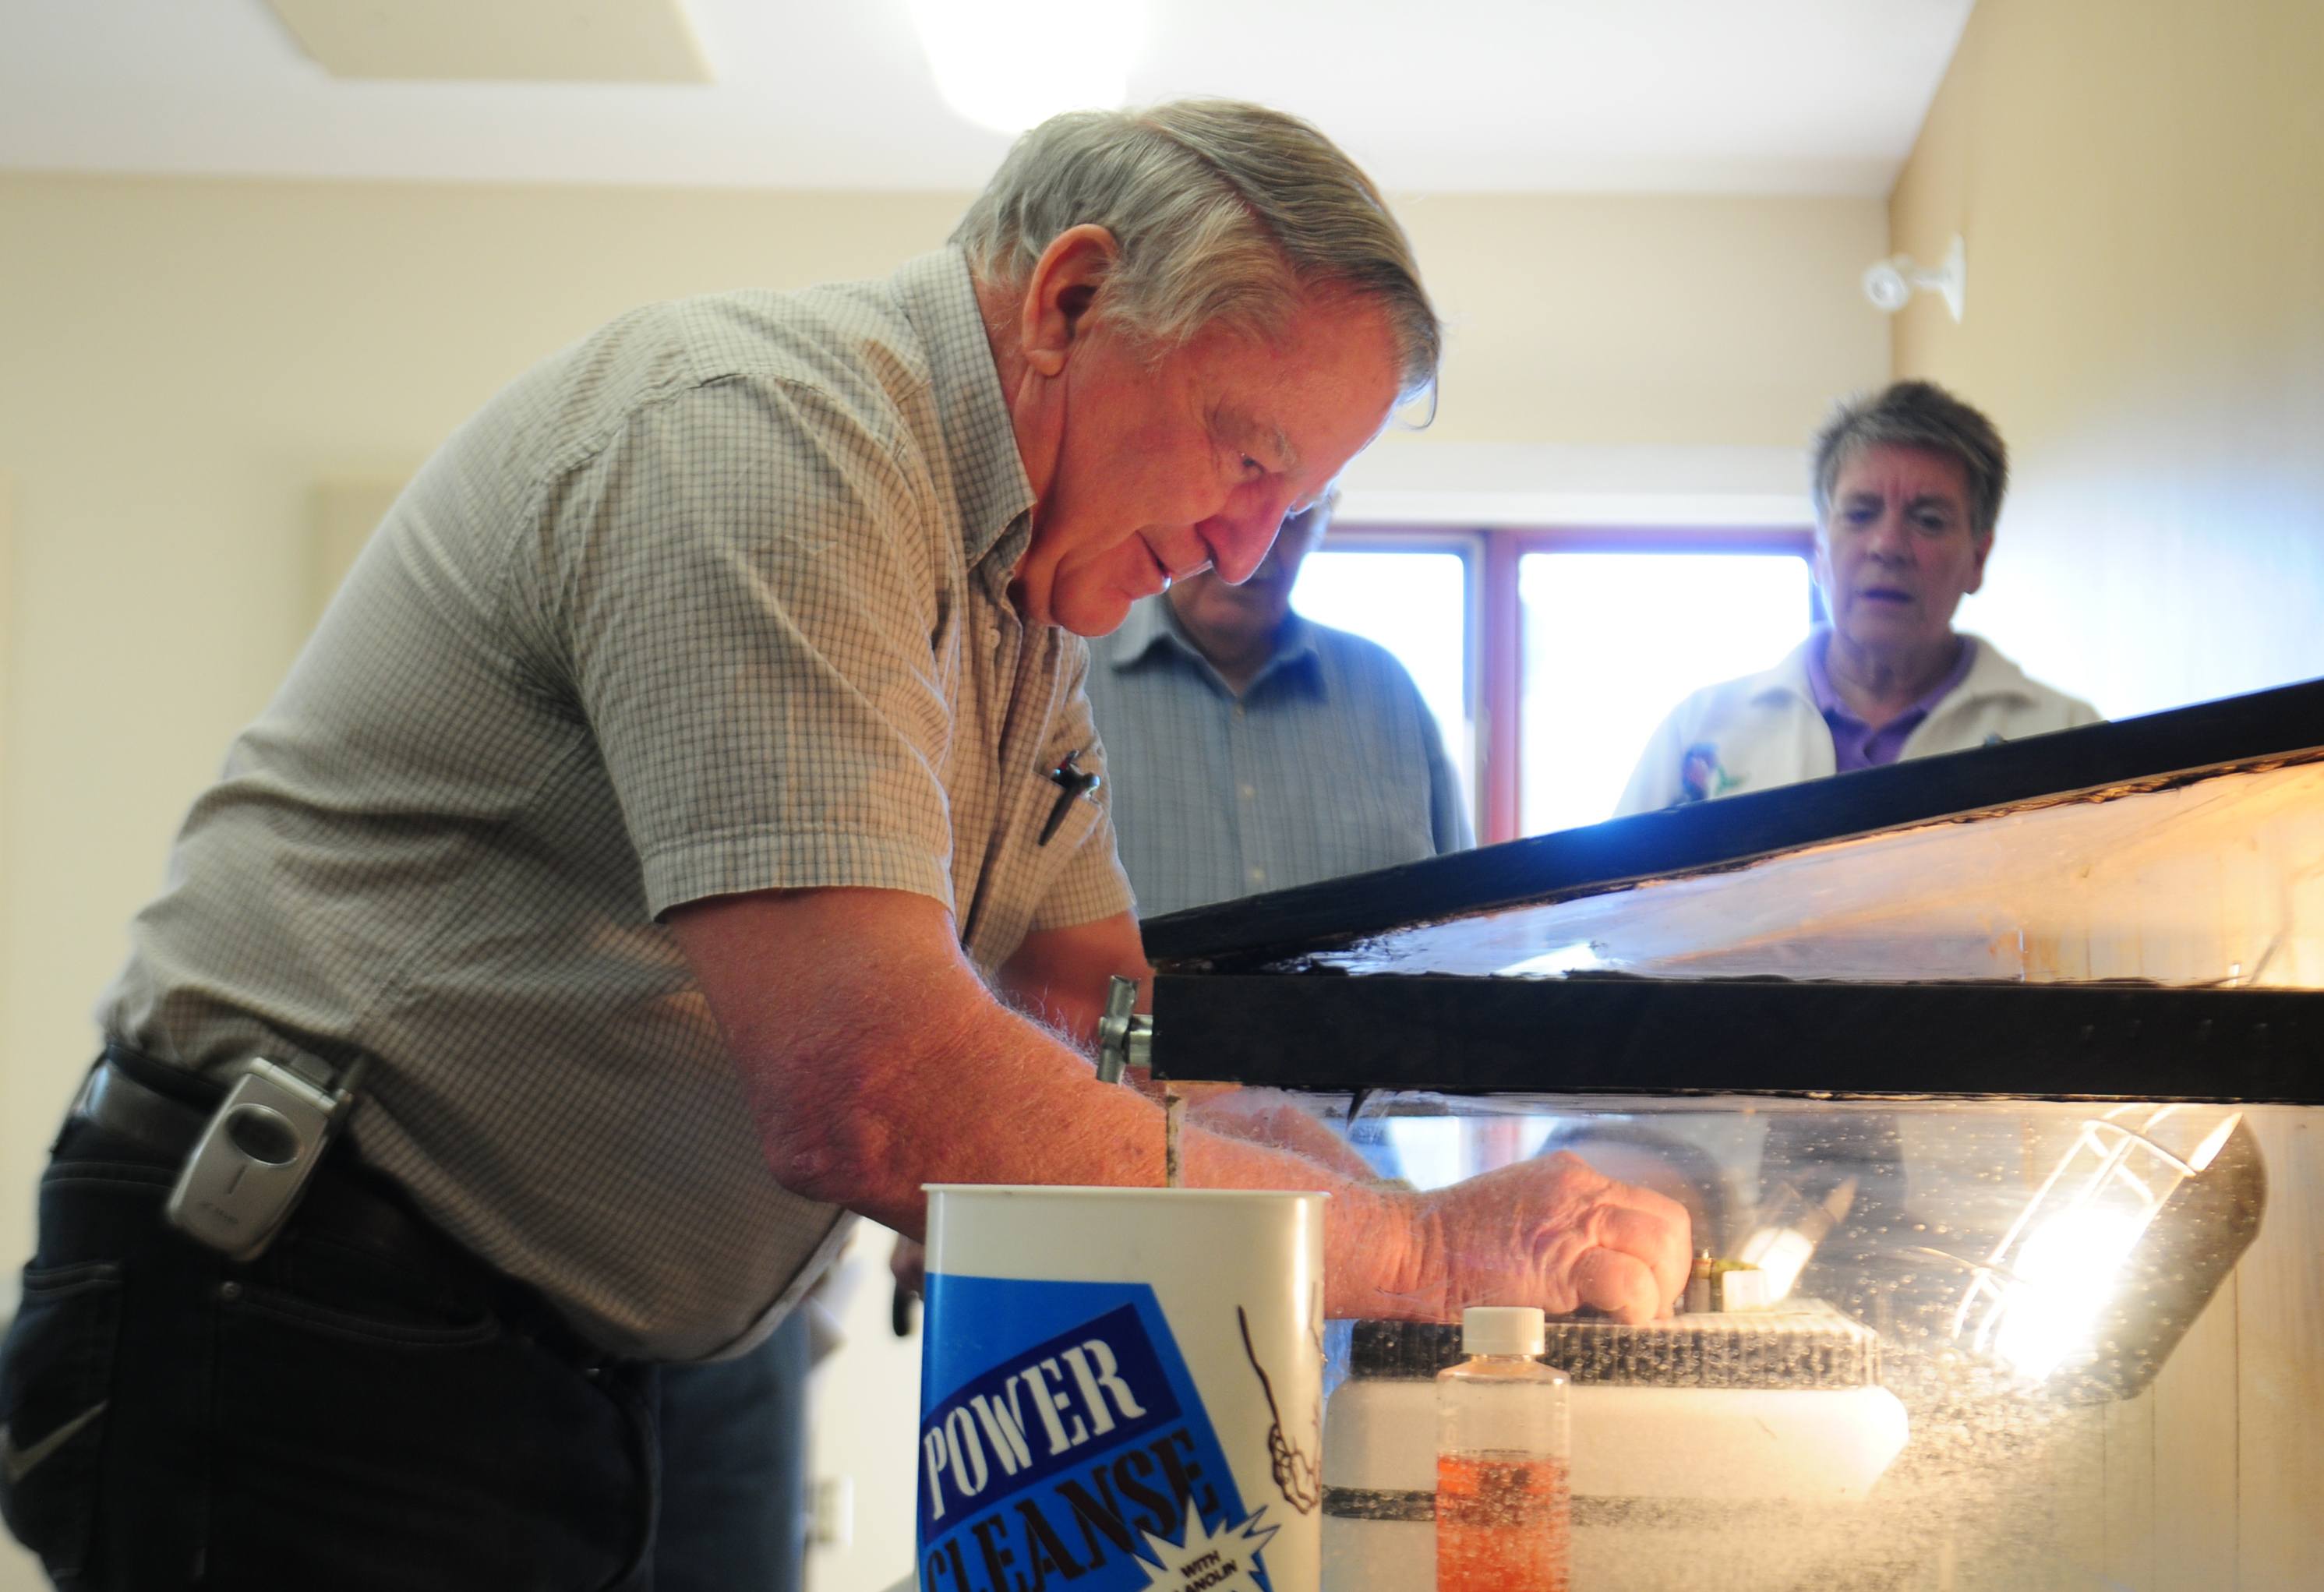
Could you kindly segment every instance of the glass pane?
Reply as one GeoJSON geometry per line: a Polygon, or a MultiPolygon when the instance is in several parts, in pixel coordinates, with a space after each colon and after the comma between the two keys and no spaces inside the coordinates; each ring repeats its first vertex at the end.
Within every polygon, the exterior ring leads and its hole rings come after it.
{"type": "Polygon", "coordinates": [[[1609,819],[1650,733],[1666,713],[1697,688],[1768,667],[1801,640],[1809,626],[1811,578],[1806,560],[1792,555],[1554,553],[1527,555],[1519,561],[1523,617],[1521,823],[1528,835],[1609,819]]]}
{"type": "Polygon", "coordinates": [[[1354,949],[1314,952],[1313,962],[1363,972],[1542,975],[1603,971],[1665,978],[1766,977],[1822,980],[1997,980],[2044,983],[2125,979],[2182,987],[2324,989],[2324,761],[2230,768],[2157,789],[2102,790],[2096,799],[2041,801],[1791,849],[1736,868],[1721,864],[1598,891],[1363,936],[1354,949]]]}
{"type": "MultiPolygon", "coordinates": [[[[2324,1124],[2318,1109],[2148,1102],[1689,1100],[1548,1095],[1462,1099],[1372,1092],[1350,1122],[1344,1096],[1307,1100],[1360,1144],[1393,1146],[1405,1176],[1428,1186],[1559,1152],[1675,1200],[1689,1214],[1694,1252],[1712,1258],[1674,1316],[1628,1327],[1589,1312],[1550,1319],[1546,1357],[1570,1376],[1572,1586],[2035,1589],[2231,1586],[2264,1536],[2281,1564],[2314,1562],[2313,1394],[2277,1403],[2264,1389],[2324,1386],[2324,1324],[2318,1321],[2319,1163],[2302,1147],[2324,1124]],[[2173,1565],[2167,1578],[2108,1580],[2090,1568],[2101,1551],[2118,1563],[2173,1565]]],[[[1425,1517],[1355,1518],[1329,1501],[1426,1487],[1435,1413],[1418,1378],[1458,1357],[1456,1327],[1373,1321],[1331,1338],[1322,1463],[1327,1544],[1361,1542],[1369,1586],[1425,1586],[1434,1544],[1425,1517]]],[[[2309,1585],[2315,1577],[2285,1572],[2245,1584],[2309,1585]]]]}
{"type": "Polygon", "coordinates": [[[1360,635],[1388,649],[1408,670],[1435,720],[1474,824],[1474,722],[1468,710],[1466,685],[1469,651],[1466,560],[1460,553],[1352,549],[1319,549],[1301,565],[1294,606],[1302,615],[1317,623],[1360,635]]]}

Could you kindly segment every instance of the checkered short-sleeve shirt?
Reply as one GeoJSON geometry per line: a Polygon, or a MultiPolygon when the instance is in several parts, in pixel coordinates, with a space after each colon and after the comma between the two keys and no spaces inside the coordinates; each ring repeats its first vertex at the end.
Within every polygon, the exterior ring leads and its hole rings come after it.
{"type": "Polygon", "coordinates": [[[659,916],[704,897],[777,888],[885,887],[943,899],[973,962],[993,971],[1030,931],[1102,919],[1130,906],[1104,807],[1083,799],[1047,845],[1034,843],[1058,793],[1046,774],[1069,750],[1098,767],[1077,638],[1021,624],[1005,594],[1033,504],[964,262],[949,250],[912,262],[886,282],[690,299],[635,311],[523,376],[454,435],[392,508],[273,702],[239,738],[177,841],[166,889],[133,924],[131,961],[98,1010],[106,1030],[165,1060],[223,1074],[254,1054],[373,1058],[355,1142],[475,1253],[540,1288],[607,1348],[683,1359],[736,1348],[789,1303],[840,1235],[840,1215],[774,1182],[711,1014],[659,916]]]}

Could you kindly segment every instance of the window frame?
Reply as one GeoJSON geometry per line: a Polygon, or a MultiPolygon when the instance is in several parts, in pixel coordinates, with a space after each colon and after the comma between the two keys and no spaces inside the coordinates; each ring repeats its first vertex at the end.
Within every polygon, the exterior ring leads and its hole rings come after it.
{"type": "MultiPolygon", "coordinates": [[[[1485,834],[1479,819],[1485,805],[1486,780],[1490,765],[1489,736],[1480,638],[1483,631],[1489,598],[1487,591],[1491,531],[1484,528],[1465,529],[1451,526],[1342,525],[1333,522],[1316,551],[1453,554],[1462,558],[1466,631],[1462,671],[1462,704],[1476,730],[1470,747],[1468,787],[1471,794],[1471,830],[1481,844],[1485,834]]],[[[1445,726],[1438,725],[1440,738],[1447,735],[1445,726]]]]}
{"type": "MultiPolygon", "coordinates": [[[[1523,612],[1518,583],[1519,563],[1527,555],[1564,553],[1778,555],[1800,557],[1812,566],[1813,525],[1603,526],[1394,525],[1353,521],[1330,526],[1319,551],[1454,552],[1463,559],[1468,630],[1463,675],[1463,705],[1475,725],[1471,787],[1477,798],[1471,822],[1480,845],[1521,838],[1523,612]]],[[[1820,616],[1820,595],[1811,600],[1820,616]]]]}

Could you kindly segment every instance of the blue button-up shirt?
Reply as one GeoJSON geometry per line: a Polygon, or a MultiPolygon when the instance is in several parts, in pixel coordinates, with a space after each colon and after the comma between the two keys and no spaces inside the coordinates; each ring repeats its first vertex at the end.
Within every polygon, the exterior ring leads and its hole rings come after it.
{"type": "Polygon", "coordinates": [[[1422,859],[1471,844],[1470,819],[1434,719],[1406,671],[1388,650],[1367,640],[1291,616],[1270,658],[1240,698],[1193,645],[1164,597],[1139,603],[1119,631],[1094,642],[1087,690],[1105,750],[1111,812],[1122,859],[1143,916],[1422,859]]]}

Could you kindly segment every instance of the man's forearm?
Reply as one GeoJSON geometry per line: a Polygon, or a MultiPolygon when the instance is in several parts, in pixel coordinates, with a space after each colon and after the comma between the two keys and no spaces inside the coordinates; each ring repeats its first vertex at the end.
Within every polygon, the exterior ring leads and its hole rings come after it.
{"type": "MultiPolygon", "coordinates": [[[[1164,1182],[1164,1111],[1131,1089],[1098,1083],[1088,1063],[1036,1025],[988,1001],[922,1046],[885,1045],[886,1055],[906,1063],[898,1080],[871,1079],[845,1109],[860,1122],[878,1122],[877,1140],[866,1134],[850,1164],[832,1162],[809,1192],[842,1204],[911,1236],[919,1237],[925,1222],[924,1182],[958,1182],[1158,1187],[1164,1182]]],[[[1292,1152],[1189,1127],[1181,1139],[1183,1181],[1193,1188],[1313,1189],[1331,1194],[1324,1219],[1332,1314],[1434,1315],[1440,1307],[1441,1286],[1420,1275],[1416,1201],[1394,1192],[1373,1188],[1292,1152]]]]}
{"type": "Polygon", "coordinates": [[[1210,1188],[1315,1189],[1331,1194],[1324,1210],[1327,1313],[1334,1317],[1436,1320],[1445,1309],[1445,1280],[1431,1263],[1435,1249],[1425,1238],[1424,1202],[1408,1193],[1344,1175],[1296,1153],[1188,1128],[1182,1145],[1183,1180],[1187,1186],[1210,1188]]]}
{"type": "Polygon", "coordinates": [[[1150,980],[1135,917],[1127,912],[1110,918],[1059,929],[1031,932],[1000,971],[995,984],[1005,1003],[1058,1031],[1084,1051],[1094,1048],[1111,978],[1118,975],[1145,981],[1150,980]]]}
{"type": "MultiPolygon", "coordinates": [[[[924,1182],[1154,1185],[1162,1181],[1163,1111],[1130,1089],[1098,1083],[1085,1057],[994,1001],[961,952],[942,904],[917,895],[879,890],[825,890],[724,897],[678,909],[669,921],[707,995],[747,1091],[770,1167],[784,1184],[917,1235],[924,1226],[924,1182]]],[[[1534,1158],[1428,1194],[1393,1192],[1282,1151],[1189,1129],[1183,1147],[1186,1181],[1194,1186],[1318,1190],[1326,1192],[1327,1311],[1335,1315],[1442,1318],[1457,1303],[1526,1303],[1563,1311],[1585,1304],[1633,1322],[1653,1318],[1684,1289],[1691,1251],[1687,1213],[1666,1197],[1606,1179],[1570,1155],[1534,1158]]]]}

